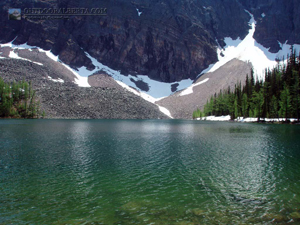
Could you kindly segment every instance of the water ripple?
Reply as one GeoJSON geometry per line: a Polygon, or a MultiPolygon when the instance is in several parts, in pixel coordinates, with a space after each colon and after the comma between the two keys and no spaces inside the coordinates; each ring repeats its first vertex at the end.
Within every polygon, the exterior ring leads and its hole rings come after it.
{"type": "Polygon", "coordinates": [[[99,120],[83,121],[54,121],[49,122],[41,121],[23,121],[10,125],[0,126],[0,145],[0,223],[9,224],[151,224],[267,224],[272,221],[282,225],[293,219],[296,223],[300,205],[299,150],[300,142],[298,138],[299,128],[294,126],[284,126],[188,121],[106,121],[99,120]],[[23,126],[23,130],[16,127],[23,126]]]}

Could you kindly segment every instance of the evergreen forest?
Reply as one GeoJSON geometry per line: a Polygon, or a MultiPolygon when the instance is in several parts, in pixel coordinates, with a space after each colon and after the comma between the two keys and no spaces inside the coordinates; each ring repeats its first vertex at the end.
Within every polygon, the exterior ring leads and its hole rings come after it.
{"type": "Polygon", "coordinates": [[[297,118],[299,122],[300,110],[300,93],[299,82],[300,72],[299,53],[297,57],[295,50],[292,50],[290,55],[287,56],[287,60],[281,60],[284,62],[278,62],[278,65],[274,69],[265,69],[265,76],[264,80],[255,79],[254,76],[253,70],[251,70],[250,78],[247,74],[245,84],[242,86],[241,82],[236,84],[234,90],[232,91],[229,86],[226,90],[220,90],[220,92],[213,95],[206,103],[203,110],[198,109],[193,112],[193,118],[197,118],[207,116],[215,116],[230,115],[232,120],[238,117],[257,117],[259,122],[263,118],[285,118],[286,121],[289,118],[297,118]]]}

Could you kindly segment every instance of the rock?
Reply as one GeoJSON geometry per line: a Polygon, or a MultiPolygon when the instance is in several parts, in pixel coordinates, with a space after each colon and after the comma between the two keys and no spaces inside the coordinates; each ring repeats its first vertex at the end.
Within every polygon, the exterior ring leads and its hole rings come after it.
{"type": "Polygon", "coordinates": [[[297,221],[300,220],[300,212],[294,212],[290,214],[290,216],[292,219],[297,221]]]}
{"type": "Polygon", "coordinates": [[[194,222],[186,221],[181,221],[174,224],[181,225],[195,225],[195,223],[194,222]]]}
{"type": "MultiPolygon", "coordinates": [[[[61,70],[60,73],[55,73],[55,76],[64,80],[64,83],[54,82],[48,79],[48,76],[54,77],[52,66],[45,63],[43,67],[27,61],[14,59],[0,59],[1,77],[7,82],[18,81],[23,80],[32,82],[32,86],[36,91],[37,98],[40,102],[41,111],[45,110],[46,118],[77,119],[159,119],[167,119],[168,117],[159,111],[157,106],[149,102],[119,86],[115,88],[113,87],[92,87],[88,88],[80,87],[73,83],[69,71],[61,70]]],[[[54,65],[58,66],[59,62],[54,65]]]]}
{"type": "Polygon", "coordinates": [[[134,200],[136,201],[132,201],[128,202],[120,207],[120,209],[125,211],[132,212],[148,212],[152,214],[154,214],[150,212],[157,212],[154,207],[157,204],[154,202],[152,202],[144,200],[134,200]]]}
{"type": "Polygon", "coordinates": [[[134,201],[130,201],[132,202],[129,202],[121,206],[121,210],[128,211],[128,212],[132,212],[136,213],[140,211],[143,206],[142,207],[141,203],[134,201]]]}
{"type": "Polygon", "coordinates": [[[102,87],[113,88],[117,88],[121,89],[121,86],[110,76],[105,72],[100,72],[89,76],[88,79],[88,83],[93,87],[102,87]]]}
{"type": "Polygon", "coordinates": [[[265,214],[263,217],[264,220],[269,221],[278,222],[282,222],[286,220],[284,216],[280,214],[267,213],[269,214],[265,214]]]}
{"type": "Polygon", "coordinates": [[[197,208],[193,209],[191,211],[194,215],[199,216],[204,216],[205,215],[205,211],[201,209],[197,208]]]}
{"type": "Polygon", "coordinates": [[[281,0],[272,0],[268,1],[262,0],[251,1],[245,0],[240,0],[244,7],[251,11],[254,15],[256,22],[257,20],[256,31],[254,37],[258,42],[267,48],[270,48],[270,51],[274,53],[281,49],[278,42],[285,43],[288,39],[288,43],[291,44],[300,43],[300,18],[298,15],[300,10],[300,6],[299,2],[292,1],[287,4],[287,1],[281,0]]]}

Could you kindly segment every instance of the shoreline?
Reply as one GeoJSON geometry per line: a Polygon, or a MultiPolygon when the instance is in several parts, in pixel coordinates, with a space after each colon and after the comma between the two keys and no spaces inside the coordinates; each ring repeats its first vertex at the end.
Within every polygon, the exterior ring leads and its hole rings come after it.
{"type": "Polygon", "coordinates": [[[284,118],[260,118],[260,120],[258,122],[258,118],[249,117],[245,118],[243,117],[239,117],[233,120],[231,119],[230,115],[226,115],[228,116],[221,116],[215,117],[217,116],[211,116],[199,118],[195,118],[195,120],[206,121],[211,121],[226,122],[230,122],[249,123],[254,123],[273,124],[300,124],[300,120],[299,122],[298,119],[294,118],[288,118],[287,120],[284,118]]]}
{"type": "MultiPolygon", "coordinates": [[[[218,116],[220,117],[213,116],[191,119],[190,120],[204,121],[221,122],[227,122],[248,123],[269,124],[283,124],[300,125],[300,120],[298,121],[294,118],[288,118],[287,121],[283,118],[261,118],[259,122],[257,118],[253,118],[249,117],[247,118],[239,117],[236,119],[232,120],[229,115],[227,116],[218,116]]],[[[72,117],[63,118],[59,117],[59,118],[46,117],[42,118],[43,117],[37,118],[30,118],[10,117],[0,117],[0,120],[10,119],[25,120],[112,120],[110,119],[115,120],[113,119],[120,120],[138,120],[143,118],[90,118],[70,118],[72,117]]],[[[168,119],[161,118],[157,118],[155,119],[145,119],[148,120],[187,120],[185,119],[174,119],[170,118],[168,119]]]]}

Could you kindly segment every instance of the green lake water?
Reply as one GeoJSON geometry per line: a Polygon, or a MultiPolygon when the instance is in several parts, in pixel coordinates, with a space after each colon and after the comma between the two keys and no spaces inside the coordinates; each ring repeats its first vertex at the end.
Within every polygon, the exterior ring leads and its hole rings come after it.
{"type": "Polygon", "coordinates": [[[273,125],[175,120],[0,120],[0,224],[187,224],[288,224],[300,224],[300,125],[273,125]]]}

